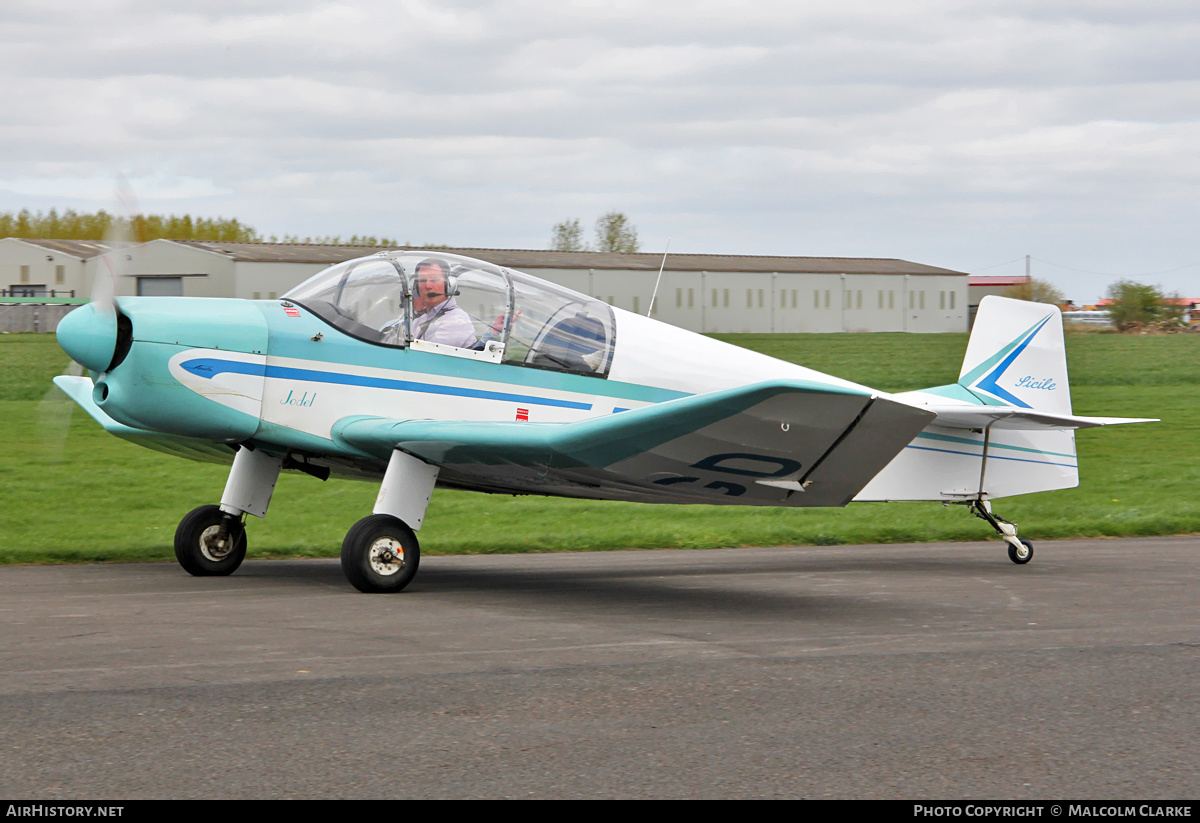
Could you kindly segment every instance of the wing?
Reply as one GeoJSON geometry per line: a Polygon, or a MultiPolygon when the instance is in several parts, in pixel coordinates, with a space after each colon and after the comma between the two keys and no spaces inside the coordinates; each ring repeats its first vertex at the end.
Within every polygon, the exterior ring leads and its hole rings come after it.
{"type": "Polygon", "coordinates": [[[934,418],[934,413],[857,390],[801,381],[773,381],[694,396],[573,423],[481,422],[396,420],[363,416],[347,417],[334,426],[334,440],[386,459],[395,448],[440,466],[439,483],[473,490],[653,502],[807,506],[843,506],[934,418]]]}
{"type": "Polygon", "coordinates": [[[54,383],[101,425],[109,433],[141,446],[167,454],[203,462],[230,464],[235,451],[224,444],[200,439],[167,434],[130,427],[115,421],[96,405],[92,398],[93,384],[89,378],[61,375],[54,378],[54,383]]]}

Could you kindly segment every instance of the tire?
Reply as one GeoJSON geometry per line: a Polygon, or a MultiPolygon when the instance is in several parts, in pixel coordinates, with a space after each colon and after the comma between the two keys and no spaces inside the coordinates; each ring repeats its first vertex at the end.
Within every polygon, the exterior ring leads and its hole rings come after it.
{"type": "Polygon", "coordinates": [[[216,505],[206,505],[194,509],[181,520],[174,537],[174,549],[176,558],[185,571],[194,576],[226,576],[232,574],[244,560],[247,548],[245,528],[239,519],[225,513],[216,505]],[[222,529],[226,534],[225,540],[221,540],[222,529]]]}
{"type": "Polygon", "coordinates": [[[399,519],[389,515],[372,515],[359,521],[348,531],[342,546],[341,565],[347,579],[358,591],[366,593],[383,593],[398,592],[405,588],[416,575],[420,559],[419,544],[413,531],[399,519]],[[398,560],[388,560],[388,553],[401,555],[398,560]]]}
{"type": "Polygon", "coordinates": [[[1024,546],[1024,553],[1019,553],[1014,545],[1008,544],[1008,552],[1011,562],[1018,564],[1026,564],[1032,559],[1034,551],[1032,543],[1028,540],[1022,538],[1018,538],[1019,542],[1024,546]]]}

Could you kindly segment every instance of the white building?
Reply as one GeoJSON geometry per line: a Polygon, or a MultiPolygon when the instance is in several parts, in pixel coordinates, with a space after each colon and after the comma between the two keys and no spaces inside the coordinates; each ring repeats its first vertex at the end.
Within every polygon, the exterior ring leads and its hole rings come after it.
{"type": "MultiPolygon", "coordinates": [[[[962,332],[968,329],[968,286],[966,273],[892,259],[672,254],[666,258],[653,309],[656,318],[693,331],[775,333],[861,331],[962,332]]],[[[328,265],[385,250],[375,247],[158,240],[117,248],[95,241],[24,240],[0,239],[0,290],[15,296],[70,292],[86,298],[98,272],[117,271],[117,295],[172,295],[274,299],[328,265]]],[[[457,248],[438,250],[472,257],[525,272],[593,296],[638,314],[649,312],[662,255],[457,248]]]]}

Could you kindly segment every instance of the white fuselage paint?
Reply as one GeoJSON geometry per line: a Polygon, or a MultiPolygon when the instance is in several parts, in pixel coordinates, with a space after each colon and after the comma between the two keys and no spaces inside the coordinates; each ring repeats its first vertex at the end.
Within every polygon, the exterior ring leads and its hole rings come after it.
{"type": "Polygon", "coordinates": [[[617,322],[617,345],[610,376],[614,380],[697,394],[783,378],[803,380],[886,396],[868,387],[697,334],[619,309],[614,309],[617,322]]]}
{"type": "MultiPolygon", "coordinates": [[[[194,391],[224,405],[249,413],[259,405],[261,420],[328,440],[336,422],[351,415],[372,415],[401,420],[514,421],[524,409],[530,421],[567,423],[649,405],[644,401],[615,398],[605,394],[538,388],[505,382],[300,359],[193,350],[172,357],[171,373],[194,391]],[[264,365],[266,376],[226,373],[202,379],[179,368],[178,363],[204,356],[264,365]],[[308,372],[343,375],[367,383],[385,380],[389,385],[346,385],[294,376],[308,372]]],[[[933,425],[925,430],[861,491],[855,500],[953,500],[979,493],[981,479],[990,498],[1078,485],[1073,432],[996,431],[990,437],[986,477],[982,477],[983,436],[963,429],[943,429],[933,425]]],[[[608,380],[690,394],[698,394],[784,378],[858,390],[912,405],[971,405],[943,397],[918,393],[893,395],[664,324],[615,308],[617,344],[608,380]]],[[[455,356],[494,361],[494,356],[457,350],[455,356]]]]}

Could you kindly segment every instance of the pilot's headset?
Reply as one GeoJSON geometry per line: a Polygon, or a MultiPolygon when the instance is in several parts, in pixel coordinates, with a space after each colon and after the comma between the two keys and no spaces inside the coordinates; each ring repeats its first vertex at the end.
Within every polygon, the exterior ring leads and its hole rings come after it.
{"type": "MultiPolygon", "coordinates": [[[[425,269],[433,269],[442,273],[442,290],[438,292],[433,292],[432,296],[438,297],[443,296],[452,297],[458,294],[457,283],[457,277],[447,262],[439,258],[431,257],[421,261],[414,269],[415,275],[419,275],[425,269]]],[[[414,285],[416,285],[416,279],[414,275],[414,285]]]]}

